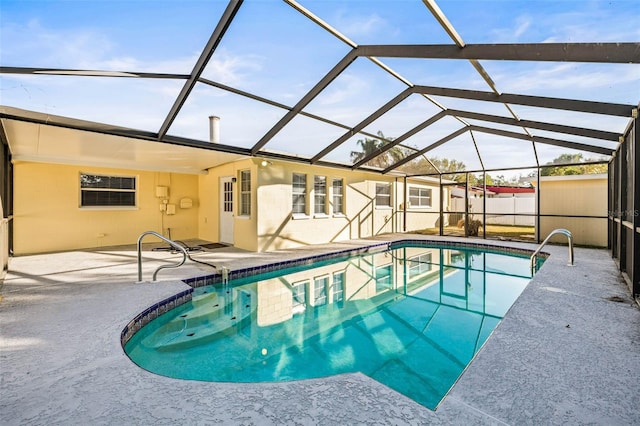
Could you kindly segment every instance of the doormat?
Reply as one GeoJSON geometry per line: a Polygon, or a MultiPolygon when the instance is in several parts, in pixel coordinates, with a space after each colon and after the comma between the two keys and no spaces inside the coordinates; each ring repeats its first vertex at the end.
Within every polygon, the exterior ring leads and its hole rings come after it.
{"type": "Polygon", "coordinates": [[[211,243],[207,244],[200,244],[199,246],[205,249],[214,249],[228,247],[228,245],[220,243],[211,243]]]}

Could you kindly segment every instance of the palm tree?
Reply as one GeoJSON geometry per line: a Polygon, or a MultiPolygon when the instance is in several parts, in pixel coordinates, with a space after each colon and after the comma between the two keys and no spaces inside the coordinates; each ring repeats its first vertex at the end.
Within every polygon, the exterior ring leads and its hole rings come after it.
{"type": "MultiPolygon", "coordinates": [[[[357,143],[360,147],[362,151],[352,151],[350,154],[351,161],[355,163],[369,156],[381,151],[382,148],[395,138],[386,138],[381,130],[376,133],[381,138],[379,139],[367,138],[358,140],[357,143]]],[[[372,158],[371,160],[367,162],[367,165],[374,167],[385,168],[405,157],[404,150],[397,146],[394,147],[372,158]]]]}

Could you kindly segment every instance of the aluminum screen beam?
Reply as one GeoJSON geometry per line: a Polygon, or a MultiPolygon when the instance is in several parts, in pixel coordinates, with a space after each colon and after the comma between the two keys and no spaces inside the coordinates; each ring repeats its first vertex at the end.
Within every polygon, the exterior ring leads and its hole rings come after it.
{"type": "Polygon", "coordinates": [[[513,94],[496,94],[491,92],[426,86],[415,86],[414,90],[418,93],[440,96],[483,101],[514,104],[535,107],[556,109],[588,113],[600,114],[614,116],[631,117],[633,105],[577,100],[534,96],[513,94]]]}
{"type": "Polygon", "coordinates": [[[400,93],[362,121],[352,129],[347,132],[313,157],[311,159],[311,163],[313,164],[357,133],[373,122],[378,118],[412,94],[413,92],[412,88],[407,88],[400,93]]]}
{"type": "Polygon", "coordinates": [[[287,124],[323,90],[349,66],[357,57],[354,50],[351,50],[329,72],[281,119],[252,147],[251,151],[254,155],[280,131],[287,124]]]}
{"type": "Polygon", "coordinates": [[[384,169],[382,173],[386,174],[394,169],[403,165],[407,163],[429,151],[436,148],[449,141],[461,135],[470,130],[470,127],[463,127],[426,147],[408,156],[385,169],[384,169]]]}
{"type": "MultiPolygon", "coordinates": [[[[263,103],[268,105],[288,111],[292,111],[293,107],[241,90],[216,82],[200,77],[199,82],[215,87],[219,89],[263,103]]],[[[351,129],[351,127],[345,124],[334,121],[302,110],[299,115],[307,117],[327,124],[347,130],[351,129]]],[[[366,132],[360,132],[364,135],[376,138],[379,136],[366,132]]]]}
{"type": "MultiPolygon", "coordinates": [[[[466,46],[460,35],[456,31],[452,24],[448,20],[445,15],[436,3],[435,0],[422,0],[425,5],[443,28],[447,32],[454,42],[460,49],[466,46]]],[[[484,80],[494,93],[501,94],[494,81],[477,59],[469,59],[469,62],[484,80]]],[[[511,106],[505,103],[504,105],[514,119],[520,119],[511,107],[511,106]]],[[[525,132],[529,134],[529,131],[525,128],[523,128],[525,132]]],[[[457,119],[462,121],[460,118],[456,117],[457,119]]]]}
{"type": "Polygon", "coordinates": [[[635,64],[640,63],[640,43],[539,43],[537,44],[467,44],[462,47],[450,45],[361,45],[357,47],[358,56],[396,57],[405,58],[444,59],[489,60],[572,62],[595,63],[612,63],[635,64]]]}
{"type": "Polygon", "coordinates": [[[380,155],[412,136],[423,130],[432,124],[436,122],[447,115],[445,111],[441,111],[427,120],[395,139],[389,143],[380,148],[378,152],[370,154],[354,164],[353,163],[352,169],[355,169],[368,162],[379,155],[380,155]]]}
{"type": "Polygon", "coordinates": [[[447,33],[454,42],[458,47],[464,47],[465,44],[462,38],[457,32],[446,16],[439,7],[434,0],[423,0],[423,2],[428,9],[441,26],[447,33]]]}
{"type": "Polygon", "coordinates": [[[242,4],[243,0],[231,0],[228,5],[196,63],[191,73],[189,78],[185,83],[166,118],[158,132],[158,139],[164,138],[169,128],[175,119],[208,63],[215,50],[222,39],[237,12],[242,4]]]}
{"type": "Polygon", "coordinates": [[[470,130],[485,133],[511,138],[530,141],[567,148],[595,153],[605,155],[612,155],[614,150],[581,143],[561,140],[557,139],[525,135],[519,133],[477,126],[471,126],[470,130]]]}
{"type": "Polygon", "coordinates": [[[145,72],[120,71],[98,70],[61,69],[24,67],[12,67],[0,66],[0,74],[22,74],[45,75],[79,76],[92,77],[115,77],[134,78],[181,79],[185,80],[189,78],[188,74],[151,73],[145,72]]]}
{"type": "Polygon", "coordinates": [[[473,112],[449,109],[445,112],[449,115],[471,119],[521,127],[531,128],[541,130],[574,135],[609,141],[613,141],[617,143],[619,138],[620,134],[613,132],[562,125],[528,120],[518,120],[511,118],[473,112]]]}

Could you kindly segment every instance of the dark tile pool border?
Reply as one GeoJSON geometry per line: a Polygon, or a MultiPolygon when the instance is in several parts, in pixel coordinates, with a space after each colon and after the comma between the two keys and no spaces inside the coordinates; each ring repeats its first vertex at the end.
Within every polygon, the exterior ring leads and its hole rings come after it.
{"type": "Polygon", "coordinates": [[[154,319],[170,310],[191,300],[192,298],[193,287],[163,300],[149,307],[132,319],[122,330],[120,339],[123,347],[137,331],[154,319]]]}
{"type": "MultiPolygon", "coordinates": [[[[402,239],[368,245],[356,248],[352,248],[263,265],[229,271],[228,279],[233,280],[276,271],[289,268],[310,265],[316,262],[347,256],[351,256],[372,253],[407,245],[422,246],[432,246],[489,250],[497,252],[530,255],[534,250],[483,243],[459,241],[416,239],[402,239]]],[[[214,274],[196,277],[183,280],[191,288],[163,300],[149,307],[132,319],[121,332],[120,340],[123,348],[133,335],[152,320],[174,308],[190,301],[195,288],[216,284],[222,282],[222,273],[214,274]]],[[[548,253],[542,252],[538,255],[544,258],[549,257],[548,253]]]]}

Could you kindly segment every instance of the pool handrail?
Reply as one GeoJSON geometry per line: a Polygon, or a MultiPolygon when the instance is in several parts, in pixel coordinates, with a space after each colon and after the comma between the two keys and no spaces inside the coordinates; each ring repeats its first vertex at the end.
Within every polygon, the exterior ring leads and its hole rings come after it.
{"type": "Polygon", "coordinates": [[[176,268],[182,266],[186,261],[189,256],[185,248],[181,245],[169,239],[154,231],[146,231],[140,235],[137,242],[138,264],[138,282],[142,282],[142,266],[141,243],[143,238],[147,235],[153,235],[157,237],[166,242],[173,247],[182,252],[183,256],[182,261],[177,264],[163,265],[159,267],[154,271],[152,280],[155,281],[158,273],[160,270],[168,268],[176,268]]]}
{"type": "Polygon", "coordinates": [[[568,237],[569,255],[569,261],[568,266],[574,266],[574,261],[573,238],[571,232],[568,230],[563,228],[553,229],[545,239],[538,247],[530,257],[530,266],[532,270],[535,268],[535,261],[536,257],[544,246],[549,241],[551,237],[557,234],[562,234],[568,237]]]}
{"type": "Polygon", "coordinates": [[[161,269],[173,268],[177,268],[183,265],[188,259],[193,262],[209,266],[218,271],[218,267],[209,263],[194,259],[190,256],[185,247],[172,240],[166,238],[154,231],[145,231],[138,238],[138,282],[142,283],[142,239],[147,235],[153,235],[168,243],[170,246],[175,248],[182,252],[182,261],[176,264],[159,266],[153,273],[153,281],[156,281],[156,278],[161,269]]]}

